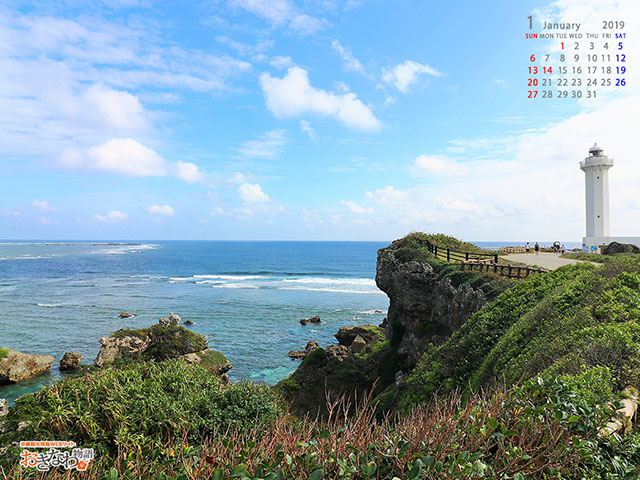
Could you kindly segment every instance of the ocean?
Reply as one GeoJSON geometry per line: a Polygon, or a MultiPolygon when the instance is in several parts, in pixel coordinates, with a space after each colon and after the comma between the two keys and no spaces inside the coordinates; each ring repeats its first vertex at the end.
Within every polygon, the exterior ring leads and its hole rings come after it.
{"type": "Polygon", "coordinates": [[[75,351],[83,354],[83,363],[92,363],[99,351],[99,339],[120,328],[142,328],[173,312],[196,323],[190,329],[206,336],[211,348],[222,351],[234,366],[229,373],[232,382],[243,378],[274,384],[294,370],[298,363],[287,356],[288,350],[301,349],[312,339],[323,345],[337,342],[333,336],[340,327],[367,323],[379,324],[386,314],[389,299],[375,286],[376,252],[388,242],[261,242],[155,241],[128,245],[60,242],[54,244],[18,242],[0,244],[0,345],[28,353],[55,355],[55,360],[50,373],[23,383],[0,387],[0,398],[14,399],[60,377],[58,362],[66,351],[75,351]],[[316,315],[321,316],[322,324],[302,326],[298,320],[316,315]],[[132,318],[118,319],[121,311],[137,315],[132,318]]]}
{"type": "MultiPolygon", "coordinates": [[[[99,350],[99,339],[120,328],[145,328],[173,312],[196,323],[190,329],[207,337],[210,348],[222,351],[232,363],[231,380],[247,379],[273,384],[290,374],[299,364],[287,356],[288,350],[299,350],[312,340],[324,345],[336,342],[334,335],[340,327],[367,323],[379,324],[386,315],[389,298],[374,285],[377,251],[389,242],[265,242],[157,241],[110,244],[103,242],[13,242],[0,243],[0,346],[35,354],[52,354],[55,358],[51,372],[22,383],[0,387],[0,397],[11,401],[63,376],[58,369],[59,360],[66,351],[75,351],[83,354],[83,363],[92,363],[99,350]],[[321,316],[322,324],[302,326],[298,320],[317,315],[321,316]],[[118,319],[121,311],[137,315],[132,318],[118,319]]],[[[520,244],[524,242],[476,242],[484,247],[520,244]]]]}

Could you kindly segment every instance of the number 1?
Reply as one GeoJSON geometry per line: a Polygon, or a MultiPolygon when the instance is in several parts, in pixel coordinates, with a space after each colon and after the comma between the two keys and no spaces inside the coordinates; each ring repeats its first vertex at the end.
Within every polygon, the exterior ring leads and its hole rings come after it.
{"type": "Polygon", "coordinates": [[[530,29],[532,29],[532,16],[528,16],[527,18],[529,19],[530,29]]]}

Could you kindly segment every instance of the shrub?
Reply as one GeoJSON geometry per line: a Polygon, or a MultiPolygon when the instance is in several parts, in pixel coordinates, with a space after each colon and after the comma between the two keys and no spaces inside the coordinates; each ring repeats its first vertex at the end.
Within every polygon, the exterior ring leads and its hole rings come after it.
{"type": "Polygon", "coordinates": [[[640,273],[640,261],[627,259],[620,259],[600,267],[584,264],[565,267],[544,275],[535,275],[507,290],[473,316],[442,345],[426,352],[402,389],[401,405],[406,409],[417,402],[427,400],[435,391],[446,392],[454,388],[475,389],[498,380],[513,384],[537,375],[548,376],[566,373],[575,374],[583,367],[610,366],[613,384],[619,388],[640,383],[640,273]]]}
{"type": "Polygon", "coordinates": [[[25,395],[17,400],[6,420],[7,433],[0,435],[0,444],[8,444],[13,441],[27,439],[72,440],[86,447],[96,447],[102,452],[131,447],[157,448],[169,440],[187,435],[192,438],[226,428],[243,429],[271,420],[278,413],[272,393],[266,385],[240,383],[222,390],[219,379],[206,368],[175,359],[159,363],[149,362],[133,362],[105,368],[90,374],[68,378],[45,387],[35,393],[25,395]],[[19,422],[27,422],[27,427],[17,434],[16,430],[19,422]]]}

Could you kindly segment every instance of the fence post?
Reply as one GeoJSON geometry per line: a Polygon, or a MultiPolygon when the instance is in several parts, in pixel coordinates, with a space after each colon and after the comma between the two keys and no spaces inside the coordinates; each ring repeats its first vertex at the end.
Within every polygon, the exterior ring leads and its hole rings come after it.
{"type": "Polygon", "coordinates": [[[434,255],[437,259],[437,245],[434,245],[434,255]]]}
{"type": "Polygon", "coordinates": [[[469,253],[467,252],[465,252],[465,260],[468,261],[469,261],[469,253]]]}
{"type": "Polygon", "coordinates": [[[495,254],[494,257],[494,261],[497,265],[498,261],[498,254],[495,254]]]}
{"type": "Polygon", "coordinates": [[[447,262],[451,261],[450,260],[450,249],[447,248],[447,262]]]}

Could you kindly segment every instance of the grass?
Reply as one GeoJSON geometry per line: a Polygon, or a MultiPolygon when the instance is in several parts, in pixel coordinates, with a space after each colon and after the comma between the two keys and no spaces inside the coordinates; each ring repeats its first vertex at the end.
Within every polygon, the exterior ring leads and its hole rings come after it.
{"type": "Polygon", "coordinates": [[[8,357],[9,350],[6,348],[0,348],[0,360],[1,360],[8,357]]]}
{"type": "Polygon", "coordinates": [[[640,259],[640,254],[627,253],[623,253],[610,255],[606,255],[590,253],[576,252],[568,252],[561,255],[561,258],[566,258],[571,259],[588,261],[598,263],[608,263],[615,260],[617,258],[623,257],[640,259]]]}
{"type": "Polygon", "coordinates": [[[202,359],[200,365],[211,370],[216,372],[229,363],[228,359],[220,352],[212,350],[209,350],[205,352],[198,352],[198,356],[202,359]]]}
{"type": "Polygon", "coordinates": [[[267,386],[242,382],[222,389],[219,378],[200,365],[189,365],[178,358],[159,363],[135,361],[101,369],[91,373],[68,378],[45,387],[37,392],[20,397],[5,420],[5,433],[0,434],[0,445],[9,445],[13,442],[26,439],[72,440],[81,445],[98,449],[100,455],[112,454],[123,448],[138,449],[156,449],[167,442],[184,437],[194,440],[218,430],[249,428],[273,419],[278,411],[273,394],[267,386]],[[26,422],[26,427],[17,433],[19,422],[26,422]]]}
{"type": "Polygon", "coordinates": [[[473,316],[443,344],[428,351],[421,359],[403,388],[401,404],[405,409],[429,398],[437,391],[446,392],[459,388],[469,391],[499,381],[515,384],[525,379],[540,375],[547,378],[563,374],[576,374],[591,367],[604,366],[611,368],[613,386],[619,390],[628,385],[640,386],[640,261],[628,258],[620,258],[601,267],[585,264],[567,266],[545,275],[535,275],[507,290],[473,316]]]}
{"type": "MultiPolygon", "coordinates": [[[[369,397],[364,397],[355,405],[340,398],[327,405],[328,416],[320,418],[309,416],[297,418],[285,413],[276,414],[268,421],[245,428],[213,428],[209,433],[192,441],[179,436],[152,449],[123,446],[116,451],[98,454],[82,477],[88,480],[117,479],[211,479],[236,478],[249,480],[268,479],[316,480],[320,479],[351,480],[400,478],[432,480],[489,479],[548,479],[565,480],[580,478],[619,480],[635,478],[639,472],[640,454],[640,438],[634,433],[603,438],[598,435],[599,428],[606,422],[615,406],[598,395],[584,395],[586,377],[579,382],[561,379],[551,382],[536,380],[514,389],[496,388],[474,394],[464,400],[458,392],[434,398],[403,415],[387,415],[379,419],[369,397]]],[[[8,479],[47,478],[56,480],[69,477],[61,468],[43,475],[34,469],[18,469],[14,457],[12,462],[0,467],[0,474],[8,479]]],[[[244,405],[244,396],[229,396],[233,406],[244,405]]]]}

